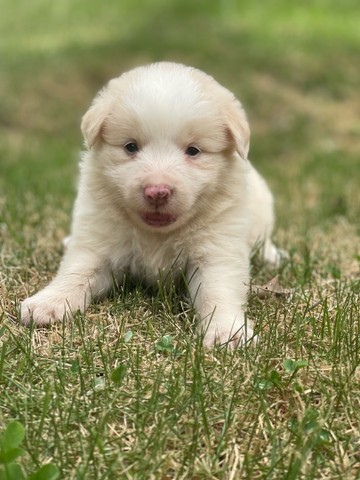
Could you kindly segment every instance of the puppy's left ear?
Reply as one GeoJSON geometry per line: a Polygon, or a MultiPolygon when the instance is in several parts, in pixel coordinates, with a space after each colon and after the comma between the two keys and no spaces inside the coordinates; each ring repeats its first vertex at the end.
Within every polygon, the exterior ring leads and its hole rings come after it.
{"type": "Polygon", "coordinates": [[[109,112],[109,104],[100,96],[94,99],[96,100],[93,103],[84,115],[82,119],[81,128],[82,133],[89,148],[91,148],[101,137],[101,132],[106,118],[109,112]]]}
{"type": "Polygon", "coordinates": [[[227,122],[227,133],[231,141],[234,145],[236,150],[242,159],[246,160],[248,156],[250,140],[250,130],[248,122],[246,116],[245,112],[238,100],[234,99],[233,103],[229,107],[226,112],[227,122]]]}

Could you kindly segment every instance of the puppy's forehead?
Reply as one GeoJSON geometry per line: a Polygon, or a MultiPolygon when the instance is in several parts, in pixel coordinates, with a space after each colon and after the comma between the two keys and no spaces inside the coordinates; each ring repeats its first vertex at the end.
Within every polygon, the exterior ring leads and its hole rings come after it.
{"type": "Polygon", "coordinates": [[[209,115],[216,115],[219,105],[217,91],[223,89],[212,78],[201,72],[192,68],[169,63],[163,63],[135,69],[110,82],[109,90],[113,98],[113,108],[115,113],[117,109],[124,110],[140,119],[142,124],[153,125],[157,127],[162,126],[168,131],[171,127],[178,128],[191,119],[209,117],[209,115]]]}
{"type": "Polygon", "coordinates": [[[180,104],[185,101],[188,104],[195,103],[201,99],[203,95],[198,83],[191,74],[191,70],[185,69],[164,69],[158,70],[149,68],[143,70],[135,71],[133,80],[130,84],[128,90],[128,94],[135,100],[161,103],[180,104]]]}

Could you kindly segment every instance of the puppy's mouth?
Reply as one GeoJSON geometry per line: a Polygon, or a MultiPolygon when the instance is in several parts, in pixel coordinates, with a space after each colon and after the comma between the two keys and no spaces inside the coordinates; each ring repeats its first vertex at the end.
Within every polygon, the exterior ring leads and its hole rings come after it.
{"type": "Polygon", "coordinates": [[[147,225],[155,227],[164,227],[169,225],[175,222],[177,217],[174,215],[167,213],[163,213],[156,211],[154,212],[147,212],[141,213],[141,217],[142,219],[147,225]]]}

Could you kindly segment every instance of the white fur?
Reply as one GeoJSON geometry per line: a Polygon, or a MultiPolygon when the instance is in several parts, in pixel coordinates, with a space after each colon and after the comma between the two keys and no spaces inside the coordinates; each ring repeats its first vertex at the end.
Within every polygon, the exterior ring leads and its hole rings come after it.
{"type": "Polygon", "coordinates": [[[264,259],[276,264],[279,254],[270,239],[274,221],[272,196],[265,182],[248,162],[249,130],[245,114],[240,104],[233,95],[209,76],[195,69],[172,63],[158,63],[135,69],[111,81],[97,96],[83,119],[82,128],[88,149],[82,156],[79,190],[74,210],[71,236],[57,275],[48,286],[21,304],[21,320],[26,325],[32,320],[39,325],[66,318],[78,310],[84,311],[92,300],[107,294],[113,283],[114,275],[121,280],[126,271],[152,285],[171,271],[174,279],[183,271],[187,275],[189,292],[199,317],[199,329],[203,333],[205,346],[228,342],[231,349],[253,336],[252,327],[245,324],[244,314],[249,282],[249,257],[252,246],[262,240],[264,259]],[[176,217],[176,221],[164,226],[150,226],[142,220],[141,213],[155,210],[144,200],[144,188],[148,185],[167,184],[172,192],[169,201],[158,210],[176,217]],[[123,147],[130,141],[136,141],[141,150],[131,156],[123,147]],[[193,158],[185,153],[188,146],[196,146],[202,152],[193,158]]]}

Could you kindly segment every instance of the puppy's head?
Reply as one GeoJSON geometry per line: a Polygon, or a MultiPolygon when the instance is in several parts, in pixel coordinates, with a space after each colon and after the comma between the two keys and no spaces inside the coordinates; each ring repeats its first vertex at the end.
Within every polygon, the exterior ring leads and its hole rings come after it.
{"type": "Polygon", "coordinates": [[[114,200],[131,220],[145,229],[162,232],[168,232],[177,228],[194,218],[205,215],[221,202],[237,162],[243,162],[247,157],[249,146],[249,129],[245,114],[240,104],[233,95],[209,76],[193,68],[171,63],[158,63],[132,70],[113,80],[98,94],[90,108],[83,117],[82,128],[87,146],[93,151],[92,157],[114,200]]]}

